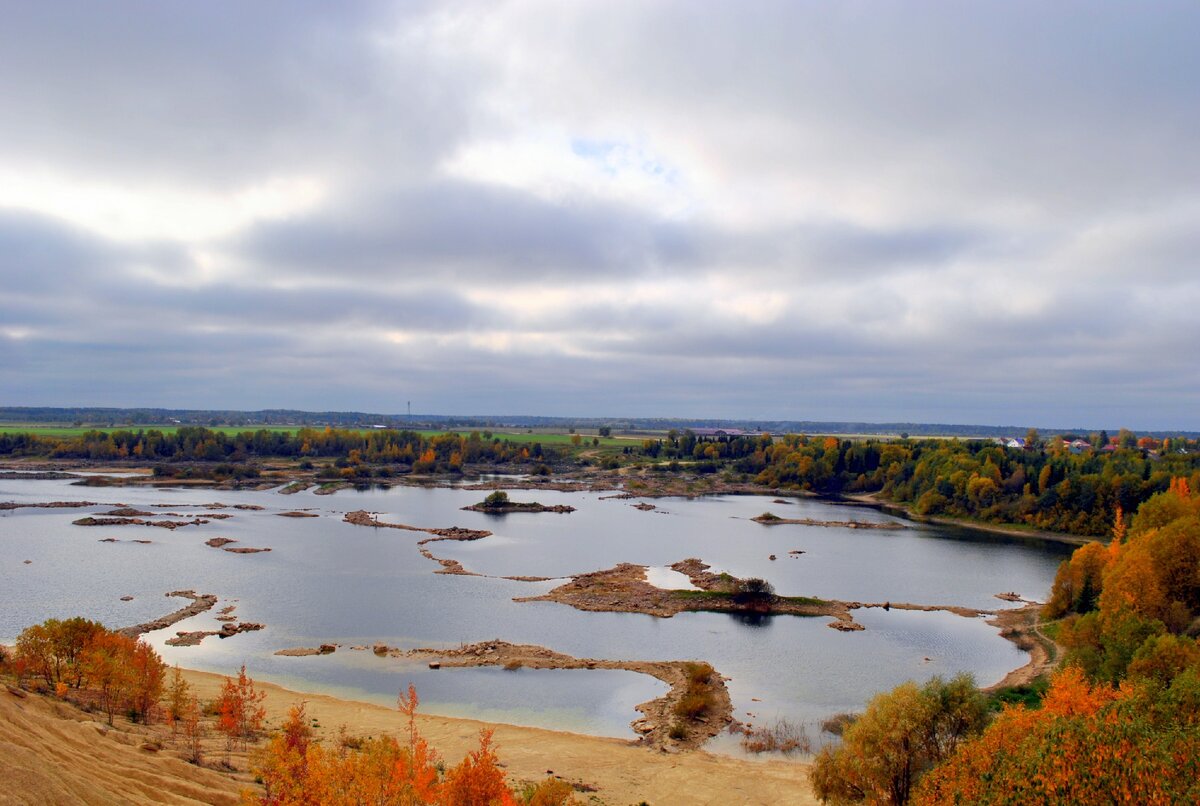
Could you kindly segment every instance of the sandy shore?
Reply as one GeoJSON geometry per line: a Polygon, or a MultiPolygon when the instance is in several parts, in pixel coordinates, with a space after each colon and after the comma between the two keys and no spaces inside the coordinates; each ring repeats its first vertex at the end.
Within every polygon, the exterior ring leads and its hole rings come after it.
{"type": "MultiPolygon", "coordinates": [[[[21,698],[0,689],[0,804],[55,803],[123,804],[174,803],[236,804],[239,791],[254,786],[244,752],[232,754],[233,773],[198,767],[183,761],[179,745],[166,739],[159,750],[146,749],[146,741],[170,735],[162,725],[145,728],[118,719],[111,730],[84,712],[60,702],[31,694],[21,698]]],[[[476,747],[479,729],[493,727],[502,762],[512,781],[539,780],[553,774],[578,786],[586,802],[622,806],[646,801],[651,804],[817,804],[807,779],[808,763],[782,760],[750,761],[702,752],[664,753],[622,740],[421,714],[418,728],[451,766],[476,747]]],[[[291,705],[303,700],[319,738],[332,742],[343,725],[349,735],[403,735],[404,719],[396,709],[312,693],[301,693],[260,681],[256,686],[265,693],[269,727],[280,725],[291,705]]],[[[202,701],[216,697],[223,676],[184,669],[184,676],[202,701]]],[[[218,739],[209,738],[206,758],[212,763],[225,756],[218,739]]]]}
{"type": "MultiPolygon", "coordinates": [[[[807,763],[781,760],[751,761],[716,755],[701,751],[671,754],[633,745],[628,741],[518,726],[496,725],[466,719],[421,715],[417,723],[422,733],[451,765],[476,746],[479,729],[492,726],[500,756],[510,776],[516,779],[541,780],[549,770],[566,780],[596,788],[593,794],[606,804],[633,804],[644,800],[655,806],[662,804],[817,804],[807,779],[807,763]]],[[[405,720],[396,709],[317,694],[303,694],[270,684],[258,684],[267,694],[268,719],[277,726],[293,703],[304,700],[309,715],[319,723],[318,737],[332,737],[343,724],[349,733],[361,735],[402,734],[405,720]]],[[[188,670],[185,675],[203,699],[217,695],[222,676],[188,670]]]]}

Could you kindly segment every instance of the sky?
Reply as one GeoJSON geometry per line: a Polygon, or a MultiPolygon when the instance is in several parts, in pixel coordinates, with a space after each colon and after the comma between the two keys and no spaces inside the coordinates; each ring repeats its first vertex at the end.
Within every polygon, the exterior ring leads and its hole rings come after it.
{"type": "Polygon", "coordinates": [[[1200,47],[1200,5],[1022,1],[544,2],[26,2],[0,3],[0,405],[346,410],[436,413],[890,421],[1200,430],[1200,47]]]}

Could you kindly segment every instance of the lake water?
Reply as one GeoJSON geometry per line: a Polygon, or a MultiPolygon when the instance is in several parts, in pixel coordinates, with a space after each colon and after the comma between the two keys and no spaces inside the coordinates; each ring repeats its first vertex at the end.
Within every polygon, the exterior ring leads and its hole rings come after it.
{"type": "MultiPolygon", "coordinates": [[[[417,553],[421,533],[347,525],[341,516],[357,508],[378,512],[381,520],[418,526],[487,529],[496,534],[475,542],[440,541],[427,546],[436,556],[458,560],[471,571],[497,576],[566,576],[629,562],[652,566],[654,584],[686,586],[686,579],[664,567],[691,556],[739,577],[765,577],[779,593],[851,600],[951,604],[991,609],[1008,606],[993,595],[1007,590],[1041,600],[1069,546],[914,524],[902,531],[757,524],[748,519],[769,509],[782,517],[870,521],[897,520],[877,511],[804,499],[781,505],[769,497],[737,496],[655,500],[658,509],[644,512],[606,494],[510,491],[512,500],[571,504],[576,512],[491,515],[460,510],[485,496],[479,491],[398,487],[390,490],[342,491],[333,496],[179,489],[77,487],[66,481],[0,479],[0,501],[86,500],[194,515],[208,502],[261,505],[264,511],[222,510],[232,518],[173,530],[138,526],[80,527],[70,521],[105,508],[0,511],[0,642],[10,643],[24,626],[52,617],[83,615],[117,628],[165,614],[187,603],[163,594],[180,588],[215,594],[243,620],[265,623],[264,630],[178,649],[164,644],[178,630],[214,629],[216,610],[146,636],[169,663],[227,673],[245,662],[252,676],[289,686],[389,704],[412,681],[424,711],[630,738],[635,704],[662,694],[666,686],[647,675],[605,670],[428,669],[424,665],[347,650],[351,645],[448,646],[493,639],[537,644],[581,658],[706,660],[728,678],[737,716],[761,723],[781,716],[810,724],[835,712],[860,710],[871,695],[907,680],[970,671],[982,686],[996,681],[1027,658],[986,623],[941,612],[855,610],[866,631],[843,633],[828,628],[826,618],[774,617],[751,624],[724,614],[690,613],[663,620],[645,615],[583,612],[555,603],[515,603],[513,597],[536,595],[560,583],[434,574],[438,566],[417,553]],[[271,547],[268,553],[238,555],[207,547],[203,541],[216,536],[235,538],[239,547],[271,547]],[[278,648],[343,644],[334,655],[293,658],[272,655],[278,648]],[[320,518],[283,518],[276,513],[309,508],[320,518]]],[[[733,742],[717,739],[712,746],[726,750],[733,742]]]]}

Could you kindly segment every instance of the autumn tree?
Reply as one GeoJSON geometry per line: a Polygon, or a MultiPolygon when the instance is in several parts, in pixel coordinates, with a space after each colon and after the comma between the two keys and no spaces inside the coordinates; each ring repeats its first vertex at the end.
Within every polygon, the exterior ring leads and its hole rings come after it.
{"type": "Polygon", "coordinates": [[[216,705],[218,716],[217,728],[227,737],[230,748],[237,742],[245,746],[247,742],[256,739],[262,728],[266,710],[261,704],[266,695],[255,688],[254,681],[248,677],[243,663],[236,679],[225,678],[216,705]]]}
{"type": "Polygon", "coordinates": [[[982,735],[963,744],[946,762],[922,780],[913,799],[917,804],[1004,804],[1027,803],[1113,804],[1167,804],[1195,802],[1200,795],[1200,732],[1196,728],[1195,706],[1200,694],[1195,668],[1178,676],[1167,690],[1132,685],[1115,688],[1103,683],[1090,683],[1078,669],[1068,668],[1055,677],[1041,710],[1028,710],[1022,706],[1007,706],[982,735]]]}
{"type": "Polygon", "coordinates": [[[192,696],[187,698],[178,718],[186,745],[189,761],[194,764],[199,764],[203,761],[202,742],[206,731],[202,718],[202,710],[197,697],[192,696]]]}
{"type": "Polygon", "coordinates": [[[969,675],[959,675],[947,683],[936,677],[921,687],[909,682],[872,699],[863,715],[845,730],[841,746],[822,748],[809,775],[819,798],[832,804],[873,803],[900,806],[907,803],[914,786],[922,774],[955,751],[959,744],[982,729],[987,715],[986,702],[969,675]]]}
{"type": "Polygon", "coordinates": [[[179,725],[184,716],[191,699],[191,688],[183,677],[180,667],[176,664],[173,668],[169,685],[167,685],[165,703],[165,719],[171,727],[173,737],[177,734],[179,725]]]}
{"type": "Polygon", "coordinates": [[[479,736],[479,747],[467,755],[460,764],[448,771],[442,788],[441,799],[443,803],[461,806],[511,806],[515,803],[511,791],[505,783],[505,774],[499,767],[497,754],[492,744],[492,730],[482,729],[479,736]]]}
{"type": "Polygon", "coordinates": [[[90,684],[98,691],[100,704],[107,716],[109,724],[113,724],[114,712],[132,696],[134,685],[133,671],[130,664],[134,649],[134,641],[116,633],[105,631],[96,635],[89,641],[83,656],[82,666],[90,684]]]}
{"type": "Polygon", "coordinates": [[[1069,559],[1060,563],[1051,591],[1050,599],[1044,610],[1044,615],[1051,619],[1059,618],[1071,612],[1086,613],[1096,608],[1103,587],[1104,572],[1111,559],[1110,553],[1102,543],[1091,542],[1076,550],[1069,559]]]}
{"type": "Polygon", "coordinates": [[[85,672],[81,657],[92,638],[106,630],[101,624],[79,617],[64,620],[49,619],[41,624],[28,627],[18,635],[15,648],[16,656],[23,660],[30,673],[42,677],[48,686],[53,688],[62,681],[77,689],[82,684],[85,672]]]}
{"type": "Polygon", "coordinates": [[[265,797],[259,798],[248,796],[243,799],[253,803],[271,804],[275,806],[290,804],[297,806],[319,806],[316,788],[309,785],[309,749],[312,743],[312,732],[303,702],[291,707],[280,732],[273,736],[265,749],[255,759],[255,771],[265,786],[265,797]]]}
{"type": "Polygon", "coordinates": [[[415,718],[418,699],[412,686],[398,697],[398,706],[407,719],[407,735],[403,742],[390,735],[358,741],[354,748],[327,749],[314,741],[302,703],[292,708],[282,729],[254,759],[254,770],[264,783],[265,795],[245,791],[242,803],[281,806],[354,806],[365,803],[404,806],[505,806],[519,802],[535,806],[570,806],[577,803],[570,785],[549,778],[536,785],[527,785],[519,797],[507,784],[489,731],[481,731],[478,748],[470,752],[460,763],[440,775],[441,760],[420,735],[415,718]]]}
{"type": "Polygon", "coordinates": [[[130,706],[136,711],[143,722],[148,724],[152,718],[154,709],[162,697],[166,667],[156,651],[143,641],[137,641],[133,646],[129,655],[130,691],[130,706]]]}

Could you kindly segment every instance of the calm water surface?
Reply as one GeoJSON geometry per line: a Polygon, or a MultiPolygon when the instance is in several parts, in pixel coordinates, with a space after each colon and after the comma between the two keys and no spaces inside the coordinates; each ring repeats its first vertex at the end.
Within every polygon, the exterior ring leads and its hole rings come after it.
{"type": "MultiPolygon", "coordinates": [[[[691,613],[664,620],[637,614],[586,613],[555,603],[514,603],[513,597],[535,595],[559,584],[433,574],[437,566],[416,551],[420,533],[353,526],[341,521],[344,512],[368,508],[386,521],[429,527],[458,526],[492,530],[494,536],[476,542],[437,542],[427,546],[439,557],[457,559],[471,570],[486,575],[565,576],[631,562],[661,568],[687,557],[699,557],[718,571],[769,579],[780,593],[852,600],[952,604],[992,609],[1007,606],[993,595],[1007,590],[1042,599],[1068,546],[918,525],[895,531],[756,524],[748,519],[768,509],[783,517],[871,521],[896,520],[873,510],[806,500],[781,505],[767,497],[739,496],[657,500],[658,509],[646,513],[602,494],[510,491],[510,498],[576,506],[574,513],[488,515],[459,509],[484,497],[478,490],[410,488],[341,492],[333,496],[182,489],[88,488],[61,481],[0,479],[0,501],[86,500],[194,515],[210,502],[260,504],[264,511],[223,510],[231,519],[175,529],[73,526],[71,521],[104,508],[0,511],[0,642],[10,642],[27,624],[80,614],[120,627],[165,614],[185,603],[163,594],[179,587],[215,593],[244,620],[266,623],[265,630],[178,649],[164,645],[176,630],[215,628],[215,610],[147,636],[168,662],[226,673],[245,661],[253,676],[298,688],[387,703],[412,681],[429,712],[627,737],[634,705],[666,691],[658,680],[630,672],[591,670],[426,669],[423,665],[343,649],[328,657],[274,657],[275,649],[329,642],[351,645],[448,646],[490,639],[539,644],[582,658],[707,660],[728,678],[738,717],[815,721],[838,711],[859,710],[872,694],[911,679],[969,671],[985,686],[1026,661],[1024,656],[983,621],[939,612],[856,610],[865,632],[843,633],[828,628],[825,618],[776,617],[749,623],[723,614],[691,613]],[[270,553],[235,555],[208,547],[203,541],[216,536],[235,538],[240,546],[272,548],[270,553]],[[310,508],[319,518],[282,518],[277,512],[310,508]]],[[[656,569],[655,584],[685,584],[683,576],[656,569]]]]}

